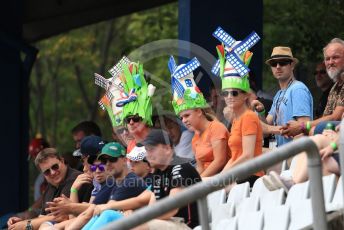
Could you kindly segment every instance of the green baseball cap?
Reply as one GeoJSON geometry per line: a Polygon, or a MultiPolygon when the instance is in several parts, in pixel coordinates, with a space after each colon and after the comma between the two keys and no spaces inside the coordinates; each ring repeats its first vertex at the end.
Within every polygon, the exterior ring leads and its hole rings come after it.
{"type": "Polygon", "coordinates": [[[126,155],[126,151],[124,147],[120,144],[116,142],[111,142],[107,144],[102,148],[100,155],[99,153],[98,160],[101,156],[106,155],[111,157],[115,157],[116,158],[121,157],[126,155]]]}

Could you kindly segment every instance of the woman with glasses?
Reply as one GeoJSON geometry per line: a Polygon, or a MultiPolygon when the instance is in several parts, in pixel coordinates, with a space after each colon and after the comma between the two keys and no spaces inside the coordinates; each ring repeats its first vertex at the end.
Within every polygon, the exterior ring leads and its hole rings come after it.
{"type": "Polygon", "coordinates": [[[223,168],[229,157],[228,147],[227,149],[228,132],[225,126],[216,119],[204,98],[202,93],[198,88],[194,81],[192,71],[196,69],[200,64],[196,58],[193,59],[187,63],[177,66],[172,55],[168,64],[171,73],[171,77],[173,98],[172,104],[175,112],[181,119],[184,124],[190,131],[194,131],[194,136],[192,140],[192,146],[196,161],[196,168],[201,177],[210,177],[220,172],[223,168]]]}
{"type": "MultiPolygon", "coordinates": [[[[224,98],[226,105],[226,112],[230,111],[231,113],[232,125],[228,142],[228,146],[231,153],[231,157],[224,167],[223,171],[226,171],[244,162],[262,154],[262,140],[263,136],[262,129],[258,115],[250,109],[250,89],[248,72],[243,76],[241,76],[240,72],[243,68],[248,66],[253,54],[249,51],[245,51],[240,57],[241,64],[235,67],[234,68],[227,59],[228,55],[232,52],[233,47],[226,47],[223,45],[218,45],[217,49],[220,61],[220,68],[219,72],[222,82],[222,95],[224,98]]],[[[248,181],[252,187],[254,182],[254,181],[264,174],[263,170],[236,183],[242,183],[248,181]]]]}

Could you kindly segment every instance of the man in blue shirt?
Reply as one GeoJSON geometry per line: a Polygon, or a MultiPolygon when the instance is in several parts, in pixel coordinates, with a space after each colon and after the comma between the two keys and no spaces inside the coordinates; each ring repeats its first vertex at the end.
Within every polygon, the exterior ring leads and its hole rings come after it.
{"type": "MultiPolygon", "coordinates": [[[[278,81],[280,89],[274,97],[272,106],[266,118],[262,117],[260,118],[264,121],[263,128],[264,133],[269,133],[280,134],[281,127],[287,124],[288,121],[293,120],[300,121],[305,123],[313,119],[313,98],[308,88],[301,82],[296,80],[293,73],[295,66],[299,60],[293,57],[291,49],[288,47],[274,47],[271,58],[266,61],[266,64],[270,65],[273,75],[278,81]]],[[[252,102],[252,104],[256,111],[262,115],[265,110],[263,104],[256,100],[252,102]]],[[[276,135],[277,146],[280,146],[289,142],[293,139],[291,138],[284,137],[280,135],[276,135]]]]}

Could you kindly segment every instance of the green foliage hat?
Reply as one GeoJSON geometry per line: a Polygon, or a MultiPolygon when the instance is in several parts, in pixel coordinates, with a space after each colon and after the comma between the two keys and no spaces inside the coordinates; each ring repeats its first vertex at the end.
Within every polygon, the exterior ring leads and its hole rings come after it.
{"type": "Polygon", "coordinates": [[[260,37],[254,31],[249,35],[242,41],[237,41],[233,38],[220,27],[218,27],[212,35],[219,40],[222,44],[216,47],[219,58],[213,67],[212,72],[216,75],[221,77],[222,83],[222,89],[230,88],[234,88],[244,90],[242,91],[248,92],[250,88],[248,76],[249,70],[248,66],[250,63],[253,53],[248,50],[260,40],[260,37]]]}
{"type": "Polygon", "coordinates": [[[107,111],[112,125],[114,127],[120,126],[122,123],[123,117],[123,108],[117,105],[117,100],[121,98],[124,90],[124,87],[121,79],[121,75],[123,75],[123,64],[129,64],[130,60],[124,56],[118,63],[109,70],[109,72],[112,76],[111,78],[107,79],[99,74],[95,73],[95,84],[105,89],[106,91],[105,95],[102,97],[98,103],[102,109],[107,111]]]}
{"type": "Polygon", "coordinates": [[[194,81],[193,76],[193,71],[201,65],[197,59],[198,58],[194,58],[187,63],[177,66],[173,57],[171,55],[168,65],[171,75],[171,86],[173,98],[172,103],[174,110],[177,115],[181,112],[185,110],[199,108],[205,108],[209,107],[201,92],[194,81]]]}
{"type": "Polygon", "coordinates": [[[140,116],[143,120],[143,122],[151,126],[153,125],[152,120],[152,97],[155,91],[155,86],[147,83],[144,77],[143,65],[139,63],[131,62],[128,64],[123,64],[123,74],[121,78],[124,90],[123,89],[122,97],[118,99],[116,105],[123,108],[123,113],[122,117],[125,118],[132,115],[136,115],[140,116]]]}

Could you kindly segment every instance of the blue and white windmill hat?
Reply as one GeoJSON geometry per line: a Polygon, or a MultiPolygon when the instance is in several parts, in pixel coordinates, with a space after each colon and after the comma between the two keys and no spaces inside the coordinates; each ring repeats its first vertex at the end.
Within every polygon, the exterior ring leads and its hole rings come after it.
{"type": "Polygon", "coordinates": [[[171,56],[169,60],[168,65],[171,75],[171,85],[173,100],[172,98],[172,103],[174,110],[177,115],[181,112],[185,110],[199,108],[205,108],[209,107],[202,93],[197,86],[193,78],[193,71],[200,66],[200,62],[195,58],[184,64],[177,66],[173,56],[171,56]]]}
{"type": "Polygon", "coordinates": [[[95,84],[105,89],[106,90],[105,94],[98,103],[103,110],[107,110],[109,116],[113,127],[121,126],[122,120],[122,113],[123,107],[118,106],[118,101],[123,97],[124,91],[124,87],[122,81],[123,69],[123,65],[127,65],[131,62],[125,55],[121,60],[108,71],[112,76],[111,78],[107,79],[100,75],[101,74],[94,73],[95,79],[95,84]]]}
{"type": "Polygon", "coordinates": [[[212,69],[212,73],[216,75],[221,77],[222,83],[222,89],[231,88],[236,88],[248,92],[250,88],[249,83],[248,76],[249,70],[248,66],[251,60],[253,53],[248,50],[255,45],[260,39],[257,33],[253,31],[252,33],[248,35],[245,39],[241,41],[237,41],[227,33],[219,26],[212,35],[219,40],[223,44],[216,47],[219,58],[215,64],[212,69]]]}

